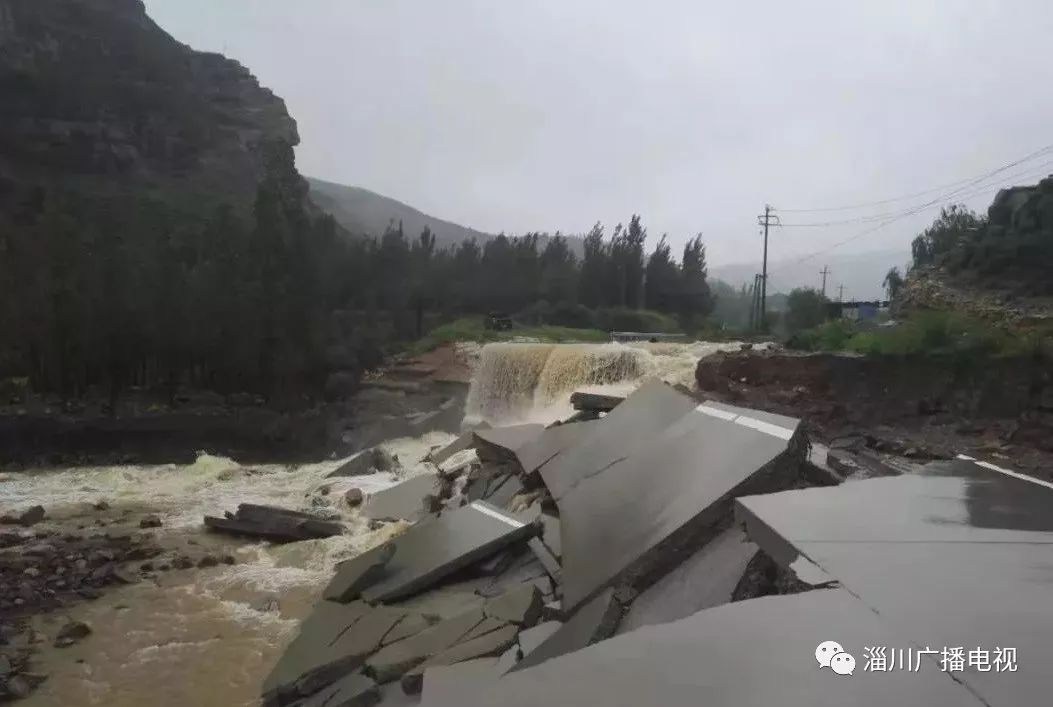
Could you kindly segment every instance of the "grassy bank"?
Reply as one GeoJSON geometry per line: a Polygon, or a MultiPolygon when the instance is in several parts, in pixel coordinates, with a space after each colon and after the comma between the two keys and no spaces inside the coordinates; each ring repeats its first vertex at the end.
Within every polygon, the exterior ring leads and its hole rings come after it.
{"type": "Polygon", "coordinates": [[[787,342],[790,348],[812,351],[840,352],[844,351],[872,355],[955,354],[965,356],[1019,356],[1041,353],[1049,344],[1053,332],[1048,327],[1012,330],[997,326],[989,322],[955,312],[921,312],[890,326],[873,327],[842,320],[826,322],[818,327],[797,333],[787,342]]]}
{"type": "Polygon", "coordinates": [[[596,343],[609,341],[609,334],[599,329],[591,329],[544,325],[540,326],[515,326],[509,331],[496,331],[486,328],[484,316],[461,318],[449,323],[438,326],[406,349],[410,354],[418,354],[430,351],[442,345],[465,341],[471,341],[483,343],[513,340],[520,337],[535,339],[547,343],[590,342],[596,343]]]}

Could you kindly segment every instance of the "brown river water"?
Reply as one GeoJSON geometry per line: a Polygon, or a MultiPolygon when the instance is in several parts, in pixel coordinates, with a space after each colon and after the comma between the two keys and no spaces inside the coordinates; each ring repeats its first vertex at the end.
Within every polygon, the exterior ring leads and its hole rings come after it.
{"type": "MultiPolygon", "coordinates": [[[[91,527],[100,515],[91,504],[104,499],[109,505],[107,531],[139,531],[138,520],[145,514],[158,514],[164,526],[155,531],[157,543],[168,550],[200,557],[204,552],[235,555],[237,564],[157,573],[156,579],[107,591],[102,598],[34,619],[33,625],[41,637],[33,670],[50,676],[22,705],[42,706],[104,705],[108,707],[231,707],[258,705],[260,685],[329,579],[336,563],[384,541],[402,528],[394,523],[373,532],[342,500],[347,488],[358,487],[368,494],[427,469],[422,459],[431,447],[448,443],[453,435],[433,431],[420,437],[389,440],[382,445],[401,459],[405,471],[400,478],[387,473],[355,478],[325,479],[344,459],[295,466],[267,465],[242,466],[234,460],[202,454],[193,465],[126,466],[0,474],[0,508],[43,504],[49,516],[40,529],[74,533],[79,525],[91,527]],[[306,509],[320,505],[340,513],[349,531],[338,537],[279,546],[237,541],[203,532],[202,515],[219,515],[245,502],[306,509]],[[87,622],[94,631],[76,645],[60,649],[50,646],[58,628],[70,619],[87,622]],[[328,496],[318,492],[326,483],[332,486],[328,496]]],[[[737,350],[738,343],[651,345],[491,345],[475,351],[476,367],[468,399],[466,421],[483,418],[495,424],[525,421],[550,421],[570,413],[569,391],[584,388],[627,394],[649,376],[690,385],[698,358],[720,350],[737,350]]]]}

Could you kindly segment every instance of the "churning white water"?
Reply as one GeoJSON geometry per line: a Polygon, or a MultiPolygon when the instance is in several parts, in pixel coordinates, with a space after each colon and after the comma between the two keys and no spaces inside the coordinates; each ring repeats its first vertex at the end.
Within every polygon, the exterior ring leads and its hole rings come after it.
{"type": "Polygon", "coordinates": [[[645,380],[656,377],[670,383],[694,387],[694,371],[699,359],[717,352],[740,350],[741,343],[641,343],[627,344],[566,344],[504,343],[488,344],[481,349],[468,394],[466,416],[469,422],[484,420],[492,424],[504,424],[522,422],[550,422],[573,413],[568,398],[572,392],[581,390],[618,395],[628,394],[645,380]]]}
{"type": "Polygon", "coordinates": [[[103,598],[35,619],[36,629],[47,638],[69,617],[88,622],[94,633],[74,647],[58,650],[45,641],[40,644],[40,665],[50,678],[25,702],[29,705],[257,705],[260,683],[329,579],[336,563],[380,543],[404,529],[402,524],[389,524],[374,532],[344,500],[344,493],[353,486],[369,494],[429,468],[421,460],[431,447],[450,442],[452,435],[431,432],[419,438],[391,440],[381,445],[398,457],[406,469],[397,477],[390,472],[350,478],[325,478],[346,459],[299,465],[242,465],[230,459],[203,454],[191,465],[123,466],[0,474],[0,508],[9,509],[43,504],[49,517],[38,528],[58,527],[63,532],[138,532],[138,521],[146,514],[159,515],[164,526],[156,532],[157,542],[168,551],[199,558],[203,553],[233,553],[238,564],[161,573],[153,580],[107,592],[103,598]],[[203,532],[202,515],[219,515],[245,502],[327,512],[338,516],[349,530],[342,536],[281,545],[240,541],[203,532]],[[103,514],[93,506],[103,500],[110,506],[103,514]],[[108,520],[105,528],[95,527],[101,516],[108,520]]]}
{"type": "MultiPolygon", "coordinates": [[[[429,468],[422,460],[431,447],[449,442],[451,434],[429,433],[414,439],[395,439],[380,445],[399,457],[405,471],[399,478],[387,473],[351,478],[325,478],[345,460],[296,465],[244,465],[223,457],[202,455],[191,465],[126,466],[34,471],[0,475],[0,507],[6,510],[41,504],[49,516],[41,528],[56,527],[65,532],[139,532],[138,521],[146,513],[159,515],[163,523],[155,538],[167,550],[194,556],[206,551],[235,554],[237,565],[158,573],[156,579],[110,591],[101,599],[35,619],[36,628],[47,638],[69,617],[88,622],[95,629],[87,639],[70,648],[54,649],[46,639],[39,644],[41,668],[50,678],[26,701],[26,705],[104,705],[108,707],[257,705],[260,684],[333,573],[335,563],[382,542],[405,528],[391,523],[374,532],[342,499],[347,489],[357,487],[369,494],[429,468]],[[281,545],[239,541],[203,532],[202,515],[219,515],[245,502],[327,511],[338,515],[349,531],[340,537],[281,545]],[[92,505],[103,500],[109,504],[107,527],[95,528],[101,514],[92,505]]],[[[739,344],[597,344],[593,345],[491,344],[478,350],[466,410],[467,421],[481,418],[497,424],[528,420],[549,422],[570,415],[569,394],[579,389],[625,395],[650,377],[692,386],[697,359],[720,350],[738,350],[739,344]]]]}

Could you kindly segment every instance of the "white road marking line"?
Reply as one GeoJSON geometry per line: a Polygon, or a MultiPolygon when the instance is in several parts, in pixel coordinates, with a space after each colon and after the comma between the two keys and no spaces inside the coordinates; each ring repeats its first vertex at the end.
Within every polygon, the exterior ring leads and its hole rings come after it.
{"type": "Polygon", "coordinates": [[[787,441],[793,436],[793,431],[789,429],[747,416],[739,416],[735,421],[736,424],[752,428],[787,441]]]}
{"type": "Polygon", "coordinates": [[[484,505],[479,502],[474,502],[469,505],[478,511],[503,522],[513,527],[518,528],[523,527],[525,524],[498,512],[495,510],[484,505]]]}
{"type": "Polygon", "coordinates": [[[1053,483],[1037,479],[1033,477],[1000,467],[994,464],[987,462],[978,460],[973,457],[958,453],[957,458],[963,460],[972,461],[978,466],[1016,478],[1053,489],[1053,483]]]}
{"type": "Polygon", "coordinates": [[[787,441],[793,437],[793,430],[786,428],[745,415],[738,415],[728,411],[702,404],[696,407],[695,411],[705,414],[709,416],[738,424],[742,426],[754,429],[787,441]]]}
{"type": "Polygon", "coordinates": [[[738,415],[734,413],[709,406],[705,404],[703,404],[696,407],[695,410],[709,416],[728,421],[734,421],[738,415]]]}

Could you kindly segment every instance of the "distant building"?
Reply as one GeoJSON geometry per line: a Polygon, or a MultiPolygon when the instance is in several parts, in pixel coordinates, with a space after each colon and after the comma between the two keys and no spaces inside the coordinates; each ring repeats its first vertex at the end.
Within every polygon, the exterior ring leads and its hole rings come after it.
{"type": "Polygon", "coordinates": [[[854,321],[875,321],[880,313],[888,313],[890,305],[889,301],[853,301],[851,302],[832,302],[828,304],[828,318],[833,319],[842,319],[854,321]]]}

